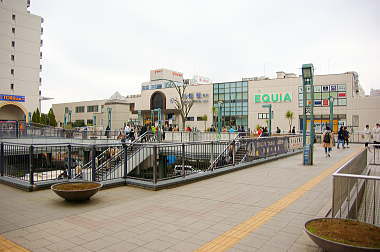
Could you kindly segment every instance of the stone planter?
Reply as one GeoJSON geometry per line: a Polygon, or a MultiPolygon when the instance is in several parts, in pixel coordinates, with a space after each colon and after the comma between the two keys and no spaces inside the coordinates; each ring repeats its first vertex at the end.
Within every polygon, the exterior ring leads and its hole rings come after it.
{"type": "Polygon", "coordinates": [[[68,201],[83,201],[87,200],[102,188],[102,184],[97,182],[91,182],[79,181],[77,182],[66,182],[52,185],[51,188],[56,194],[68,201]]]}
{"type": "MultiPolygon", "coordinates": [[[[311,239],[312,240],[320,247],[324,249],[324,251],[333,252],[362,252],[367,251],[369,252],[380,251],[380,248],[361,247],[359,246],[349,245],[347,244],[334,241],[323,238],[313,233],[308,230],[308,224],[313,222],[327,220],[341,220],[354,222],[358,223],[362,223],[361,222],[342,219],[336,218],[318,218],[307,221],[305,224],[305,231],[311,239]]],[[[380,228],[369,224],[368,225],[376,228],[380,230],[380,228]]]]}

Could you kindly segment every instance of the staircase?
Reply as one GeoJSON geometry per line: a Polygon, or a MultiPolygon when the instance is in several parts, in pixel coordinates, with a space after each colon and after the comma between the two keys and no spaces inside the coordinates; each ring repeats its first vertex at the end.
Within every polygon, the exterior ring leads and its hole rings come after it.
{"type": "Polygon", "coordinates": [[[245,148],[240,147],[236,152],[235,155],[235,164],[238,164],[243,161],[245,157],[247,152],[245,148]]]}

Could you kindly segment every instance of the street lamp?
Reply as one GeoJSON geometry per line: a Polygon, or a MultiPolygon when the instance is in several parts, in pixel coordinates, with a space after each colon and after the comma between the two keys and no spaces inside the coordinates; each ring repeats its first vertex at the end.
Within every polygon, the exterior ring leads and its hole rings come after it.
{"type": "Polygon", "coordinates": [[[271,137],[271,129],[272,113],[272,104],[266,104],[261,106],[264,108],[268,108],[269,112],[268,110],[269,117],[268,130],[269,137],[270,135],[271,137]]]}
{"type": "Polygon", "coordinates": [[[330,130],[333,131],[333,107],[334,99],[331,95],[329,98],[330,115],[330,130]]]}
{"type": "Polygon", "coordinates": [[[218,131],[219,135],[221,133],[222,123],[222,113],[221,106],[223,103],[223,101],[219,101],[218,104],[218,131]]]}
{"type": "Polygon", "coordinates": [[[303,92],[303,138],[304,154],[303,165],[313,165],[313,154],[314,132],[314,116],[313,112],[314,106],[314,94],[313,81],[314,69],[313,64],[303,64],[302,67],[303,92]],[[307,118],[307,114],[311,115],[310,116],[310,141],[308,145],[306,144],[307,118]],[[308,93],[310,94],[309,99],[308,98],[308,93]]]}
{"type": "Polygon", "coordinates": [[[108,122],[108,126],[111,130],[112,115],[112,108],[108,107],[107,108],[108,122]]]}

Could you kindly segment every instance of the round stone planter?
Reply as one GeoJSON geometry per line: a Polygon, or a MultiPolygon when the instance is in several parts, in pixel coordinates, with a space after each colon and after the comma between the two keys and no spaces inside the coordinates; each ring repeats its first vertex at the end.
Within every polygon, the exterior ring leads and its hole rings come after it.
{"type": "MultiPolygon", "coordinates": [[[[317,219],[312,219],[306,222],[305,225],[305,231],[311,239],[312,240],[320,247],[324,249],[324,251],[331,252],[362,252],[367,251],[369,252],[380,251],[380,248],[361,247],[357,246],[350,245],[342,243],[329,240],[321,237],[309,231],[307,227],[309,223],[317,221],[326,220],[330,219],[343,220],[344,219],[334,218],[315,218],[317,219]]],[[[378,228],[378,227],[368,224],[369,225],[378,228]]],[[[347,221],[351,221],[349,220],[344,220],[347,221]]],[[[356,222],[358,221],[353,221],[356,222]]]]}
{"type": "Polygon", "coordinates": [[[52,185],[51,188],[56,194],[68,201],[83,201],[87,200],[102,188],[102,184],[97,182],[77,181],[79,182],[65,182],[57,184],[52,185]]]}

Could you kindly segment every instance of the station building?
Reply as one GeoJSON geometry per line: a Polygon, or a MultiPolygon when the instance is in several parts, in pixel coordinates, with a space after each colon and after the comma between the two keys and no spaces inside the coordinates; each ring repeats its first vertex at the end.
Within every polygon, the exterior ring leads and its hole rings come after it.
{"type": "MultiPolygon", "coordinates": [[[[181,118],[176,108],[174,99],[178,97],[178,93],[173,86],[173,82],[179,85],[185,81],[190,83],[187,90],[186,95],[193,100],[194,104],[187,117],[186,126],[192,127],[202,131],[216,125],[219,108],[222,116],[223,126],[236,128],[240,126],[252,130],[260,126],[267,126],[269,115],[268,108],[264,108],[263,104],[272,104],[272,128],[273,132],[278,126],[282,132],[288,132],[291,126],[295,126],[297,131],[302,130],[303,120],[302,116],[303,112],[302,77],[291,73],[277,72],[277,78],[258,77],[246,78],[232,82],[213,83],[207,78],[196,77],[192,79],[184,80],[182,73],[166,69],[158,69],[150,71],[150,81],[141,84],[141,94],[123,96],[116,92],[110,99],[72,103],[54,104],[53,109],[59,123],[63,125],[70,121],[83,120],[85,124],[97,126],[104,129],[109,125],[111,129],[116,130],[122,127],[128,122],[139,124],[151,121],[152,110],[160,108],[162,123],[182,127],[181,118]],[[289,111],[293,112],[293,117],[290,121],[285,115],[289,111]]],[[[356,130],[363,130],[368,123],[372,128],[376,122],[380,122],[380,96],[366,96],[360,85],[357,72],[348,72],[339,74],[314,75],[314,115],[316,132],[321,132],[329,122],[330,110],[329,105],[331,96],[333,101],[334,130],[336,131],[340,125],[348,126],[356,130]]],[[[154,115],[153,121],[157,121],[158,117],[154,115]]]]}
{"type": "Polygon", "coordinates": [[[43,19],[37,15],[31,14],[28,9],[30,5],[30,0],[1,0],[0,3],[0,120],[11,120],[26,121],[30,120],[33,113],[38,107],[40,111],[40,101],[45,98],[41,97],[40,89],[41,81],[40,74],[42,67],[40,60],[42,57],[41,47],[43,43],[41,37],[43,30],[41,26],[43,19]]]}

